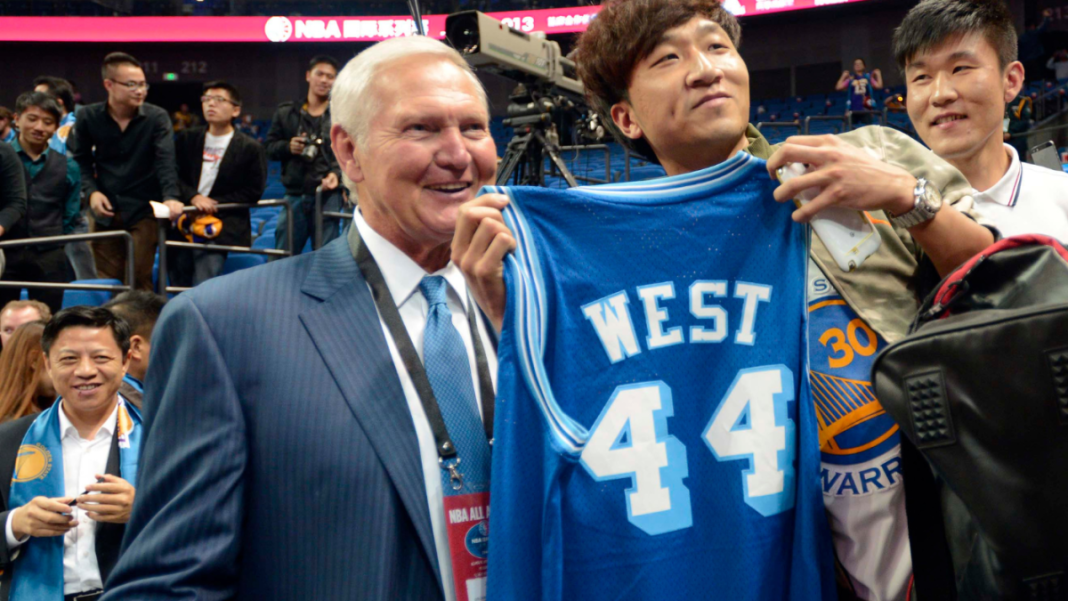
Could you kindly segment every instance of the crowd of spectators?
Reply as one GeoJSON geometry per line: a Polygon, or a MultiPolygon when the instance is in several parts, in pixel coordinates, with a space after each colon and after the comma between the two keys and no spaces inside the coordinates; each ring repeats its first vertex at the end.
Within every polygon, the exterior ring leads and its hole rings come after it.
{"type": "MultiPolygon", "coordinates": [[[[273,247],[301,253],[310,238],[316,190],[323,189],[325,211],[340,211],[345,201],[338,168],[329,141],[331,89],[339,67],[333,57],[318,56],[309,61],[306,96],[280,105],[266,133],[249,118],[243,119],[241,92],[226,80],[206,83],[201,100],[202,122],[184,104],[172,119],[163,109],[145,101],[150,87],[138,59],[124,53],[111,53],[104,60],[100,76],[108,100],[75,108],[73,87],[61,78],[43,76],[36,79],[34,89],[19,95],[14,112],[0,108],[1,122],[11,139],[0,147],[0,234],[5,241],[97,232],[126,232],[133,240],[133,256],[127,257],[126,238],[114,236],[66,243],[54,242],[7,248],[5,280],[61,284],[77,280],[125,280],[128,259],[133,261],[134,289],[152,290],[159,231],[156,218],[161,214],[172,218],[167,239],[226,247],[248,247],[253,243],[249,209],[260,200],[266,186],[268,157],[281,164],[281,180],[292,208],[294,241],[287,240],[288,214],[281,214],[273,247]]],[[[228,251],[174,248],[166,271],[173,285],[190,288],[222,273],[228,251]]],[[[55,314],[63,304],[63,291],[55,288],[30,288],[29,298],[45,302],[55,314]]],[[[324,238],[327,242],[338,235],[339,221],[327,219],[324,238]]],[[[1,288],[0,303],[18,299],[19,288],[1,288]]]]}

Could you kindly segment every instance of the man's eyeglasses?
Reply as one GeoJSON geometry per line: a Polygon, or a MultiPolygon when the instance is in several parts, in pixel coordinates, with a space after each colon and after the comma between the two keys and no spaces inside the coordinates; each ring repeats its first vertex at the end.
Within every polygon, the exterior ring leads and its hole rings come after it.
{"type": "Polygon", "coordinates": [[[147,91],[150,87],[148,83],[143,81],[139,82],[133,81],[123,82],[113,79],[109,79],[114,83],[124,87],[131,91],[138,89],[143,89],[147,91]]]}
{"type": "Polygon", "coordinates": [[[236,107],[240,106],[240,103],[231,100],[227,98],[222,96],[212,95],[203,95],[200,99],[203,104],[216,103],[228,103],[236,107]]]}

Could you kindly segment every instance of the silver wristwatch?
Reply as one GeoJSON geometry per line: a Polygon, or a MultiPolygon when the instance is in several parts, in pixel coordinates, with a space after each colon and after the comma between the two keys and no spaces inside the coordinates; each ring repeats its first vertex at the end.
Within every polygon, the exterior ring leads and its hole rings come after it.
{"type": "Polygon", "coordinates": [[[901,215],[897,216],[887,212],[893,226],[907,229],[933,219],[941,208],[943,203],[941,195],[935,186],[923,178],[919,178],[913,192],[915,200],[913,208],[901,215]]]}

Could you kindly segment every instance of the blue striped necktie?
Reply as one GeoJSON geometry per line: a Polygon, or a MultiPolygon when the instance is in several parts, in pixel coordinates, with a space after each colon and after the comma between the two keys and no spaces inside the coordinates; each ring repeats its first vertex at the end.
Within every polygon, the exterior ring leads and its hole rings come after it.
{"type": "Polygon", "coordinates": [[[455,490],[448,470],[442,469],[443,492],[446,496],[489,491],[490,452],[475,396],[468,356],[462,338],[453,324],[451,313],[447,305],[447,283],[442,276],[425,276],[418,285],[429,306],[424,338],[423,359],[425,369],[450,437],[457,450],[460,463],[456,468],[463,476],[463,488],[455,490]]]}

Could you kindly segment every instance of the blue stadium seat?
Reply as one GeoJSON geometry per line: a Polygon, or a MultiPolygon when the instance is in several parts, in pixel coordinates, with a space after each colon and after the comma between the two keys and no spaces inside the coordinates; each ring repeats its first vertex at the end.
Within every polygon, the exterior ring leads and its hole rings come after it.
{"type": "Polygon", "coordinates": [[[222,275],[224,275],[244,269],[254,267],[266,263],[268,257],[261,255],[246,253],[230,253],[227,258],[223,268],[222,275]]]}
{"type": "MultiPolygon", "coordinates": [[[[104,304],[113,298],[114,293],[109,291],[65,290],[64,292],[62,306],[64,308],[83,305],[94,306],[99,306],[104,304]]],[[[71,283],[78,284],[113,285],[117,286],[122,285],[121,281],[113,279],[92,279],[90,280],[77,280],[71,283]]]]}
{"type": "Polygon", "coordinates": [[[262,235],[255,239],[252,244],[251,247],[255,249],[274,249],[276,241],[272,231],[271,235],[262,235]]]}

